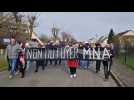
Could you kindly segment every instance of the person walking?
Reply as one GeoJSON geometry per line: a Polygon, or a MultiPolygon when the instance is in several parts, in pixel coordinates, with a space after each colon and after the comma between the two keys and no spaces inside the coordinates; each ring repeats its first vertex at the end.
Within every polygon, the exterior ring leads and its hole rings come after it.
{"type": "Polygon", "coordinates": [[[109,68],[109,72],[110,74],[111,67],[113,64],[113,58],[115,54],[114,46],[113,43],[110,43],[109,47],[110,45],[110,55],[109,68]]]}
{"type": "MultiPolygon", "coordinates": [[[[54,41],[49,41],[45,47],[47,48],[45,49],[52,51],[53,49],[53,44],[52,46],[53,42],[54,41]]],[[[49,61],[51,66],[52,65],[52,61],[54,60],[50,59],[46,59],[46,62],[45,64],[47,67],[48,63],[49,61]]]]}
{"type": "Polygon", "coordinates": [[[103,63],[104,69],[105,79],[109,79],[110,71],[111,71],[111,67],[113,63],[113,60],[112,60],[114,56],[114,51],[113,44],[108,44],[104,47],[108,49],[106,50],[109,50],[110,55],[110,59],[108,60],[104,60],[103,63]]]}
{"type": "MultiPolygon", "coordinates": [[[[36,67],[35,72],[38,72],[39,66],[42,66],[42,70],[45,70],[46,62],[46,60],[42,59],[40,59],[36,61],[36,67]]],[[[45,47],[41,46],[40,49],[45,47]]]]}
{"type": "Polygon", "coordinates": [[[106,48],[107,48],[107,49],[111,55],[110,56],[109,61],[108,59],[104,59],[103,61],[104,71],[105,78],[106,80],[109,79],[110,71],[112,64],[111,60],[112,58],[111,49],[109,44],[107,44],[103,47],[106,48]]]}
{"type": "Polygon", "coordinates": [[[83,54],[82,53],[84,46],[81,44],[80,43],[78,48],[80,52],[78,53],[79,61],[79,66],[80,68],[84,68],[85,66],[85,62],[84,64],[85,60],[83,60],[83,54]]]}
{"type": "MultiPolygon", "coordinates": [[[[90,57],[87,55],[86,56],[85,64],[85,68],[87,68],[88,69],[90,65],[90,62],[88,58],[90,57]]],[[[87,51],[89,48],[89,43],[87,42],[85,42],[84,47],[87,51]]]]}
{"type": "MultiPolygon", "coordinates": [[[[96,72],[97,74],[100,70],[101,62],[101,60],[96,60],[96,72]]],[[[97,43],[96,44],[95,50],[98,51],[98,49],[101,49],[101,44],[97,43]]]]}
{"type": "Polygon", "coordinates": [[[21,48],[22,50],[19,52],[18,57],[18,61],[19,71],[21,74],[21,78],[24,78],[26,66],[25,65],[25,59],[24,54],[25,56],[24,52],[25,54],[25,43],[22,43],[21,48]]]}
{"type": "MultiPolygon", "coordinates": [[[[67,59],[67,64],[70,69],[70,78],[74,78],[78,75],[76,75],[76,70],[78,66],[78,61],[75,59],[69,59],[68,61],[67,59]]],[[[72,55],[73,57],[73,52],[72,55]]]]}
{"type": "Polygon", "coordinates": [[[15,77],[16,70],[16,66],[17,62],[18,54],[21,49],[20,47],[16,42],[15,38],[12,37],[9,45],[7,46],[6,51],[6,58],[8,55],[9,61],[9,63],[11,67],[9,78],[9,79],[13,78],[14,75],[15,77]]]}

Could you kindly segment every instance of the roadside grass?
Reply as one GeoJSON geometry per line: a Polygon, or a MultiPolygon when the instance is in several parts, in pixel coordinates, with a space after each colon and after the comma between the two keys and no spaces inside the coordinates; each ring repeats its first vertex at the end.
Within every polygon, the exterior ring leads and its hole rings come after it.
{"type": "Polygon", "coordinates": [[[122,64],[124,64],[128,66],[126,67],[132,68],[130,69],[134,70],[134,56],[128,56],[127,54],[126,59],[126,64],[125,63],[125,57],[122,53],[120,56],[116,57],[117,61],[122,64]]]}
{"type": "Polygon", "coordinates": [[[7,61],[3,55],[0,55],[0,71],[6,69],[7,69],[8,66],[7,61]]]}

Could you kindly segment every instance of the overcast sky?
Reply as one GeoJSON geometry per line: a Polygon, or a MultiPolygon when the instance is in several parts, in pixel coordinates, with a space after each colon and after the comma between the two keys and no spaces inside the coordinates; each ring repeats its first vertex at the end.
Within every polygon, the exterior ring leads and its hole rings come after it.
{"type": "Polygon", "coordinates": [[[51,32],[51,27],[52,29],[53,24],[59,28],[60,28],[61,31],[69,32],[70,33],[75,37],[80,40],[83,41],[87,40],[92,37],[95,37],[95,34],[98,34],[98,36],[104,35],[108,34],[110,29],[113,28],[116,33],[124,31],[130,29],[134,30],[134,12],[39,12],[38,15],[39,15],[38,20],[39,23],[38,28],[35,29],[35,31],[39,34],[45,34],[49,36],[50,36],[51,32]]]}

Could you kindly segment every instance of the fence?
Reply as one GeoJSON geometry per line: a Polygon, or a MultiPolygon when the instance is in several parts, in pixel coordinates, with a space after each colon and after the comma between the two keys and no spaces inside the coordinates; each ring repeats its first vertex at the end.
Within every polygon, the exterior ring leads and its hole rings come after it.
{"type": "Polygon", "coordinates": [[[125,46],[120,47],[117,49],[115,50],[117,51],[116,54],[115,54],[119,61],[120,62],[123,64],[125,64],[129,66],[134,69],[134,46],[128,45],[123,45],[125,46]],[[118,52],[118,53],[117,54],[117,52],[118,52]]]}

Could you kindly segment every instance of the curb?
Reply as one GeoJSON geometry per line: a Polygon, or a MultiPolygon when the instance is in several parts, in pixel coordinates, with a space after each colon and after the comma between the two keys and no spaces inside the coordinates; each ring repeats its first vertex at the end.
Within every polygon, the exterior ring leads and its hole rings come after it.
{"type": "Polygon", "coordinates": [[[127,85],[119,79],[119,78],[112,70],[110,73],[111,77],[112,77],[119,87],[127,87],[127,85]]]}

